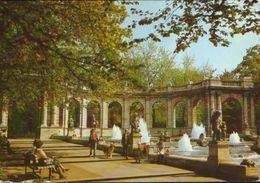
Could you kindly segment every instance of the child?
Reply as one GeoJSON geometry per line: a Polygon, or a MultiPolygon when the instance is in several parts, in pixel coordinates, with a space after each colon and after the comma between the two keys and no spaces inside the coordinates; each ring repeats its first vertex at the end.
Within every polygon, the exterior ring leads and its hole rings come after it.
{"type": "Polygon", "coordinates": [[[168,158],[170,155],[170,151],[168,147],[166,150],[166,153],[165,153],[168,158]]]}
{"type": "Polygon", "coordinates": [[[157,161],[158,163],[162,163],[164,160],[165,159],[164,154],[164,144],[163,139],[160,139],[160,140],[157,145],[157,153],[158,157],[157,161]]]}
{"type": "Polygon", "coordinates": [[[135,157],[136,163],[141,163],[142,151],[141,147],[141,143],[138,143],[138,150],[137,148],[135,157]]]}

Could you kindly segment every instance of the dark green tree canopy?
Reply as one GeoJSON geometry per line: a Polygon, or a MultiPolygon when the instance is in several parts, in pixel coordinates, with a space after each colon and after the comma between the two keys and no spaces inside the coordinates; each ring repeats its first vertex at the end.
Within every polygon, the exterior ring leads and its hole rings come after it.
{"type": "Polygon", "coordinates": [[[246,55],[244,56],[242,61],[236,68],[233,72],[240,75],[240,77],[248,76],[252,76],[255,81],[260,82],[260,46],[259,44],[247,49],[246,55]]]}
{"type": "Polygon", "coordinates": [[[90,95],[94,92],[96,96],[108,94],[120,87],[121,83],[116,80],[124,74],[123,65],[119,55],[127,50],[123,41],[127,37],[131,35],[129,29],[124,29],[120,26],[127,15],[125,6],[111,1],[24,1],[0,1],[0,7],[0,95],[18,101],[34,99],[41,96],[46,93],[56,97],[63,97],[68,93],[74,95],[82,93],[90,95]]]}
{"type": "Polygon", "coordinates": [[[222,79],[225,80],[237,80],[246,76],[251,76],[254,81],[256,82],[260,82],[260,48],[259,44],[247,49],[247,52],[240,64],[238,64],[236,68],[230,72],[225,70],[221,76],[222,79]]]}

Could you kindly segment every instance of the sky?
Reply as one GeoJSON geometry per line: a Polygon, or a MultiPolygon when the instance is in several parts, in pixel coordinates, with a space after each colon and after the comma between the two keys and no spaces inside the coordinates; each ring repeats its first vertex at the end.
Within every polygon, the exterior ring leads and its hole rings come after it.
{"type": "MultiPolygon", "coordinates": [[[[243,59],[246,54],[246,50],[251,47],[255,45],[260,43],[260,36],[252,33],[249,33],[244,35],[237,35],[232,38],[230,36],[229,41],[232,43],[227,47],[223,47],[220,45],[216,47],[212,45],[209,41],[207,37],[200,38],[197,43],[194,43],[188,48],[183,52],[181,52],[175,57],[175,61],[180,64],[184,55],[187,54],[190,56],[194,57],[195,61],[194,65],[198,67],[208,62],[211,67],[216,70],[215,74],[221,74],[225,70],[230,71],[234,69],[243,59]]],[[[138,7],[144,10],[148,10],[152,11],[156,10],[161,9],[165,6],[165,2],[162,0],[144,0],[139,2],[138,7]]],[[[170,37],[166,38],[162,38],[161,42],[157,42],[156,44],[163,47],[171,52],[173,52],[175,48],[175,37],[170,37]]],[[[137,27],[133,32],[133,37],[141,37],[145,34],[153,32],[153,29],[150,25],[145,27],[137,27]]],[[[128,24],[132,19],[137,17],[129,16],[126,21],[128,24]]]]}

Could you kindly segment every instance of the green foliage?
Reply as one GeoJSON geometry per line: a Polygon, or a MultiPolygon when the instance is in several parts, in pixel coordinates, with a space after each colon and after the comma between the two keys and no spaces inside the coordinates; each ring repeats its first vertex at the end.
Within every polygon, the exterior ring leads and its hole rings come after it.
{"type": "Polygon", "coordinates": [[[30,137],[35,137],[37,130],[40,126],[41,125],[42,117],[41,111],[38,110],[38,107],[36,103],[28,103],[24,108],[20,108],[18,107],[14,104],[13,105],[9,107],[9,115],[8,136],[11,137],[15,137],[24,136],[25,134],[30,137]]]}
{"type": "Polygon", "coordinates": [[[198,68],[194,66],[195,60],[194,58],[186,54],[183,58],[181,66],[178,66],[174,60],[174,55],[168,52],[162,47],[157,47],[154,42],[148,42],[147,44],[141,45],[130,50],[125,57],[126,63],[135,69],[129,70],[129,75],[135,82],[129,82],[128,87],[131,88],[140,88],[145,89],[160,88],[164,88],[170,86],[180,86],[188,84],[192,81],[194,83],[202,81],[205,78],[211,78],[215,70],[207,63],[202,66],[198,68]]]}
{"type": "Polygon", "coordinates": [[[69,113],[68,118],[69,116],[69,128],[79,128],[80,126],[79,127],[80,123],[80,103],[74,99],[70,102],[69,107],[69,113]]]}
{"type": "Polygon", "coordinates": [[[131,70],[129,74],[135,81],[133,87],[138,86],[142,88],[149,89],[155,86],[166,87],[171,79],[173,74],[173,69],[172,69],[174,64],[173,60],[173,56],[164,49],[156,46],[153,42],[150,42],[146,45],[141,45],[137,47],[130,50],[125,59],[127,63],[136,69],[131,70]]]}
{"type": "Polygon", "coordinates": [[[188,117],[187,108],[187,103],[183,101],[179,102],[178,102],[175,108],[175,113],[176,117],[175,115],[176,121],[176,127],[178,128],[182,127],[186,127],[188,122],[188,120],[187,115],[188,117]]]}
{"type": "Polygon", "coordinates": [[[164,101],[160,102],[161,101],[157,102],[153,105],[153,128],[166,128],[167,120],[168,119],[167,114],[167,102],[162,102],[164,101]]]}
{"type": "Polygon", "coordinates": [[[196,121],[194,121],[198,124],[196,125],[200,125],[201,123],[205,126],[207,126],[208,122],[207,124],[207,109],[205,104],[203,104],[200,100],[196,107],[196,121]]]}
{"type": "Polygon", "coordinates": [[[124,79],[124,65],[119,56],[127,50],[123,40],[131,35],[130,29],[125,29],[120,26],[127,16],[125,6],[112,1],[28,1],[24,2],[18,1],[0,1],[0,23],[1,27],[0,34],[0,96],[5,96],[15,101],[20,105],[39,98],[44,95],[60,101],[69,94],[76,96],[92,95],[105,97],[110,95],[114,92],[121,90],[122,84],[120,81],[124,79]]]}
{"type": "Polygon", "coordinates": [[[233,72],[240,75],[240,77],[248,76],[252,76],[253,80],[257,82],[260,82],[260,46],[259,44],[247,49],[246,55],[244,56],[242,61],[236,68],[233,72]]]}
{"type": "Polygon", "coordinates": [[[0,162],[0,180],[3,181],[7,181],[8,180],[8,176],[7,171],[5,167],[6,167],[6,163],[0,162]]]}
{"type": "Polygon", "coordinates": [[[134,43],[138,43],[150,39],[156,41],[160,41],[161,38],[174,36],[177,37],[175,52],[179,52],[184,50],[189,47],[192,43],[196,43],[200,38],[208,34],[209,36],[209,41],[215,46],[219,45],[226,46],[230,44],[228,38],[237,34],[244,34],[250,32],[259,33],[259,18],[257,4],[257,0],[248,1],[250,0],[241,1],[243,0],[234,1],[218,0],[203,0],[199,1],[195,0],[176,0],[172,1],[166,1],[165,7],[154,12],[150,11],[144,11],[132,4],[130,4],[131,8],[131,13],[137,17],[129,27],[138,28],[149,25],[154,27],[154,30],[141,38],[135,39],[129,43],[134,46],[134,43]]]}
{"type": "Polygon", "coordinates": [[[230,80],[234,80],[238,79],[234,73],[232,72],[230,72],[225,69],[224,71],[220,76],[221,80],[224,80],[222,81],[227,80],[227,81],[230,80]]]}
{"type": "Polygon", "coordinates": [[[223,121],[225,121],[227,125],[227,133],[231,133],[234,131],[241,133],[242,127],[242,109],[241,105],[238,101],[234,99],[230,99],[222,104],[222,115],[223,121]]]}

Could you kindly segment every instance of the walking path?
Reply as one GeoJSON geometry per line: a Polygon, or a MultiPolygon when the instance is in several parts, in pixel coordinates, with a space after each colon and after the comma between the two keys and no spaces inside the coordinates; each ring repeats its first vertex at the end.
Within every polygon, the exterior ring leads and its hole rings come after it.
{"type": "MultiPolygon", "coordinates": [[[[65,167],[71,170],[66,174],[67,178],[59,181],[57,174],[52,178],[52,182],[85,182],[83,181],[114,182],[152,182],[183,182],[187,181],[202,182],[223,181],[215,178],[200,176],[191,171],[159,164],[154,164],[147,162],[139,164],[135,163],[134,159],[124,160],[123,157],[118,154],[114,153],[112,159],[105,159],[103,152],[99,151],[98,150],[96,158],[91,157],[87,157],[89,150],[87,147],[59,141],[58,140],[45,142],[44,148],[48,149],[47,154],[55,153],[64,158],[59,158],[65,167]],[[55,148],[54,153],[50,150],[55,148]],[[64,148],[68,148],[65,152],[64,148]],[[76,147],[76,149],[72,149],[76,147]]],[[[14,181],[32,180],[32,177],[24,175],[24,167],[20,165],[21,166],[8,166],[6,170],[9,176],[14,181]]],[[[12,143],[15,151],[20,148],[30,148],[31,141],[21,143],[14,141],[12,143]]],[[[42,175],[46,180],[48,176],[48,171],[43,169],[42,175]]]]}

